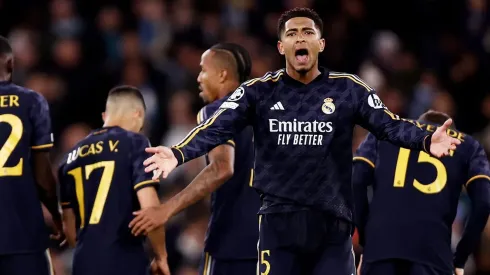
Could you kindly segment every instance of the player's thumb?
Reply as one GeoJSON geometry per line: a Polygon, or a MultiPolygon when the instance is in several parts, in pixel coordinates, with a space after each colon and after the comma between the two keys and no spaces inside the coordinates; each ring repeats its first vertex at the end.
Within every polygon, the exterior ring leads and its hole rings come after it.
{"type": "Polygon", "coordinates": [[[440,130],[445,131],[452,125],[452,118],[451,120],[450,118],[446,120],[441,128],[443,128],[440,130]]]}

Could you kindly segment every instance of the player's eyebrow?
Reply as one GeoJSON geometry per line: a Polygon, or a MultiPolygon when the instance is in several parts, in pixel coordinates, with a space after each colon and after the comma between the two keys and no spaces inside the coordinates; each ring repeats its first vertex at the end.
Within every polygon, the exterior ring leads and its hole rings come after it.
{"type": "MultiPolygon", "coordinates": [[[[288,29],[285,31],[286,33],[291,32],[297,32],[298,30],[298,28],[290,28],[292,29],[288,29]]],[[[308,30],[315,31],[315,29],[310,27],[304,27],[300,29],[303,31],[308,30]]]]}

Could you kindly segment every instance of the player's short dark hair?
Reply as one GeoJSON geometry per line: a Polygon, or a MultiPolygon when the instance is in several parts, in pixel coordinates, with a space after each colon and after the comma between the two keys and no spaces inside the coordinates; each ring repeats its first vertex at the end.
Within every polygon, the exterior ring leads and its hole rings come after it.
{"type": "MultiPolygon", "coordinates": [[[[451,118],[448,114],[441,112],[432,110],[428,110],[428,111],[422,114],[418,119],[419,122],[433,124],[439,125],[443,125],[445,121],[451,118]]],[[[456,129],[454,122],[453,122],[450,127],[452,129],[456,129]]]]}
{"type": "Polygon", "coordinates": [[[0,55],[3,55],[12,54],[12,48],[8,39],[3,36],[0,36],[0,55]]]}
{"type": "Polygon", "coordinates": [[[231,53],[236,62],[237,67],[237,71],[239,79],[239,82],[247,81],[251,73],[252,63],[251,58],[248,52],[245,48],[240,45],[233,43],[220,43],[214,45],[209,49],[214,50],[222,50],[231,53]]]}
{"type": "Polygon", "coordinates": [[[140,90],[137,88],[133,86],[127,85],[120,85],[115,87],[110,90],[108,95],[108,99],[113,96],[132,96],[139,100],[141,103],[145,111],[146,111],[146,105],[142,94],[140,90]]]}
{"type": "Polygon", "coordinates": [[[277,30],[277,35],[279,40],[281,40],[281,37],[283,32],[285,28],[285,25],[287,21],[293,18],[301,17],[305,17],[310,19],[313,20],[316,26],[319,30],[321,35],[323,35],[323,22],[318,13],[313,10],[314,9],[306,8],[302,8],[296,7],[285,12],[281,15],[278,21],[277,30]]]}

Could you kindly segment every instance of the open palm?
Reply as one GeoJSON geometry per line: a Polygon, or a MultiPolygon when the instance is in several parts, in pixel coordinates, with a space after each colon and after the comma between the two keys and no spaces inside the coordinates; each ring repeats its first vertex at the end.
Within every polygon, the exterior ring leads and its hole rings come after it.
{"type": "Polygon", "coordinates": [[[455,150],[457,145],[461,144],[461,141],[455,138],[451,137],[447,134],[447,130],[452,123],[452,119],[448,119],[442,126],[438,127],[432,136],[431,140],[430,153],[437,157],[441,157],[449,155],[449,150],[455,150]]]}
{"type": "Polygon", "coordinates": [[[144,150],[149,153],[153,153],[154,155],[145,160],[143,164],[146,165],[145,172],[154,172],[153,179],[156,180],[160,178],[161,175],[165,179],[172,170],[177,166],[178,162],[170,148],[162,146],[156,147],[149,147],[144,150]]]}

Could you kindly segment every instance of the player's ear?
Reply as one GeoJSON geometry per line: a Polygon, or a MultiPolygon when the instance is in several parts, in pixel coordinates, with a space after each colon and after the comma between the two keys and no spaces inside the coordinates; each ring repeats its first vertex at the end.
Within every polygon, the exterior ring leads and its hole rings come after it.
{"type": "Polygon", "coordinates": [[[285,53],[282,41],[279,40],[277,43],[277,48],[280,54],[282,55],[286,54],[285,53]]]}
{"type": "Polygon", "coordinates": [[[324,51],[325,45],[325,40],[326,39],[322,38],[320,39],[319,40],[320,48],[319,48],[320,50],[318,51],[322,52],[324,51]]]}
{"type": "Polygon", "coordinates": [[[103,121],[105,122],[106,118],[106,113],[104,112],[102,112],[101,116],[103,121]]]}
{"type": "Polygon", "coordinates": [[[221,83],[225,82],[228,74],[227,70],[221,70],[219,74],[219,83],[221,83]]]}

